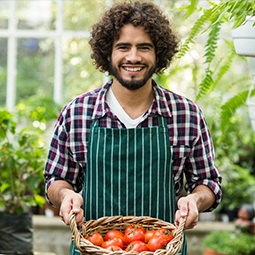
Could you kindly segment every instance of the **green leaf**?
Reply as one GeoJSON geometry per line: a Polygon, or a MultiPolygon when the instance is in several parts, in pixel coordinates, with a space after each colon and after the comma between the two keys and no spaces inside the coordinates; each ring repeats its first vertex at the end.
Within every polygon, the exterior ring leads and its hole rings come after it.
{"type": "Polygon", "coordinates": [[[37,194],[36,196],[35,194],[35,200],[36,204],[40,206],[41,208],[45,202],[45,201],[44,197],[41,196],[37,194]]]}
{"type": "Polygon", "coordinates": [[[41,180],[40,179],[38,176],[30,176],[25,180],[27,181],[29,190],[31,191],[35,189],[39,186],[41,180]]]}
{"type": "Polygon", "coordinates": [[[191,3],[188,7],[186,14],[184,15],[184,19],[188,18],[191,14],[195,12],[196,8],[197,8],[198,0],[190,0],[191,3]]]}
{"type": "Polygon", "coordinates": [[[0,186],[0,191],[3,193],[10,188],[10,185],[8,183],[4,182],[2,182],[0,186]]]}

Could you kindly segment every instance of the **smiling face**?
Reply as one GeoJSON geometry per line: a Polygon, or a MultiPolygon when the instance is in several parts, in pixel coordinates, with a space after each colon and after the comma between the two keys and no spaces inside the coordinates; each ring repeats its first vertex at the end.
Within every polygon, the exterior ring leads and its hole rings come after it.
{"type": "Polygon", "coordinates": [[[131,24],[123,26],[121,30],[119,38],[116,40],[114,40],[111,57],[109,59],[110,71],[114,78],[114,82],[118,81],[121,85],[128,89],[133,90],[139,89],[146,84],[151,84],[151,78],[155,71],[156,67],[156,61],[155,48],[149,34],[144,31],[142,27],[135,27],[131,24]]]}

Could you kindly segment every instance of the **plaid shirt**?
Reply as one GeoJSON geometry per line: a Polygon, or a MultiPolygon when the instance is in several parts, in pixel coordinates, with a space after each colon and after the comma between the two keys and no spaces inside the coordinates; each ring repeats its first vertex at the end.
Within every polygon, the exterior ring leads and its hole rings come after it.
{"type": "MultiPolygon", "coordinates": [[[[154,100],[151,107],[144,115],[138,127],[152,127],[158,125],[158,114],[166,118],[169,131],[169,139],[172,150],[172,166],[176,188],[176,195],[179,195],[183,187],[183,183],[184,173],[186,178],[185,189],[189,194],[198,185],[205,185],[211,189],[215,194],[216,200],[214,204],[208,211],[215,209],[221,200],[221,177],[214,164],[214,151],[211,136],[202,112],[196,104],[186,98],[176,94],[158,85],[153,80],[154,96],[154,100]]],[[[111,111],[105,100],[106,92],[112,82],[112,80],[102,87],[77,97],[66,105],[59,116],[55,127],[44,172],[46,185],[46,196],[47,194],[47,189],[51,183],[57,180],[65,180],[69,182],[77,192],[81,191],[83,186],[86,163],[88,141],[93,120],[100,118],[100,126],[107,128],[126,128],[111,111]]]]}

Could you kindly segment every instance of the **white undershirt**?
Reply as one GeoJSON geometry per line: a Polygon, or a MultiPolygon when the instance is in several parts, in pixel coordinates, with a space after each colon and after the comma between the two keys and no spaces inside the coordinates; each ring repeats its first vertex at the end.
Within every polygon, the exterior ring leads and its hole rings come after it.
{"type": "Polygon", "coordinates": [[[107,92],[106,97],[106,101],[114,115],[116,115],[120,121],[124,124],[126,128],[136,128],[139,123],[140,123],[143,116],[143,115],[135,119],[130,118],[130,117],[124,110],[114,95],[112,91],[111,87],[110,87],[107,92]]]}

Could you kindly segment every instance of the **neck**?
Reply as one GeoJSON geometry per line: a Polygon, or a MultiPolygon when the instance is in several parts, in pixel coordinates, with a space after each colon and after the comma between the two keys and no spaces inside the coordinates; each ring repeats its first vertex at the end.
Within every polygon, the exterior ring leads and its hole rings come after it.
{"type": "Polygon", "coordinates": [[[115,79],[113,79],[113,82],[111,87],[113,93],[120,104],[127,114],[133,119],[137,118],[144,114],[150,107],[154,98],[154,94],[152,85],[152,81],[150,78],[148,81],[145,85],[140,88],[136,90],[130,90],[124,87],[115,79]]]}

